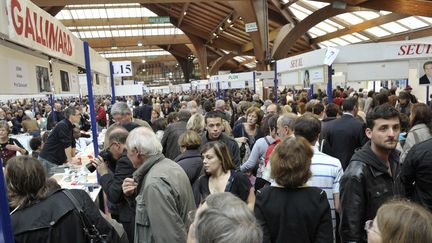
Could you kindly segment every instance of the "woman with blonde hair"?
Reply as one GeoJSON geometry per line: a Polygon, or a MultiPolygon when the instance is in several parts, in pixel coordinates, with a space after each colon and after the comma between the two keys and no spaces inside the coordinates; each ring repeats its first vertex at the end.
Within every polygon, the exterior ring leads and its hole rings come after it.
{"type": "Polygon", "coordinates": [[[173,160],[176,162],[184,169],[190,181],[191,185],[193,185],[200,175],[203,167],[203,162],[201,154],[199,150],[201,143],[201,138],[199,134],[192,130],[188,130],[179,136],[178,143],[181,153],[173,160]]]}
{"type": "Polygon", "coordinates": [[[204,116],[198,113],[196,113],[192,115],[188,121],[186,127],[187,130],[191,130],[194,131],[199,134],[202,134],[204,130],[205,126],[204,116]]]}
{"type": "Polygon", "coordinates": [[[368,236],[368,243],[421,243],[432,242],[432,215],[429,211],[417,204],[406,201],[395,201],[384,204],[380,207],[374,220],[370,220],[366,222],[365,226],[368,236]]]}

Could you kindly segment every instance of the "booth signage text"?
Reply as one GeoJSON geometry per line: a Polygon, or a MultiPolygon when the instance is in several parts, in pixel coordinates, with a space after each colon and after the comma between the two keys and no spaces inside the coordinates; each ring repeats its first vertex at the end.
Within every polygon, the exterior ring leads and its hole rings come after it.
{"type": "MultiPolygon", "coordinates": [[[[8,12],[10,23],[9,32],[11,40],[26,44],[30,42],[34,44],[38,44],[51,50],[65,55],[69,57],[73,55],[74,51],[71,32],[68,30],[52,17],[45,13],[33,4],[30,2],[19,0],[8,0],[8,12]]],[[[30,47],[34,47],[31,44],[30,47]]]]}

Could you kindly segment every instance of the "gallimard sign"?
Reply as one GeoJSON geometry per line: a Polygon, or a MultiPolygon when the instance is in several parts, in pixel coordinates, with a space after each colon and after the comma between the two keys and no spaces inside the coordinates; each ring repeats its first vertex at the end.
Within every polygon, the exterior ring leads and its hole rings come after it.
{"type": "Polygon", "coordinates": [[[69,59],[75,55],[74,37],[71,32],[53,17],[29,1],[25,0],[7,0],[7,11],[9,22],[9,37],[11,41],[16,42],[23,45],[43,52],[63,59],[69,59]]]}

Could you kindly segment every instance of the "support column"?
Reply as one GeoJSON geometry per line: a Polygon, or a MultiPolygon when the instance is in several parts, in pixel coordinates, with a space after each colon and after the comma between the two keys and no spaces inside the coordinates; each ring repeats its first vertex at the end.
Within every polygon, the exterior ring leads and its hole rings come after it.
{"type": "Polygon", "coordinates": [[[188,35],[188,36],[191,41],[193,45],[195,50],[193,50],[194,54],[198,59],[200,68],[200,73],[201,79],[206,79],[208,74],[207,69],[207,51],[204,40],[200,38],[193,35],[188,35]]]}

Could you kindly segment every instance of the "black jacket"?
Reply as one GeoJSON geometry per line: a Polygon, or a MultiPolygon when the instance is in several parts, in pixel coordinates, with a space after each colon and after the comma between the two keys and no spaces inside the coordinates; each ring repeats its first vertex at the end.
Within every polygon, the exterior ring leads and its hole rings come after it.
{"type": "Polygon", "coordinates": [[[106,174],[100,178],[100,183],[104,192],[105,192],[109,201],[117,205],[120,223],[125,223],[134,222],[135,209],[135,205],[131,199],[129,203],[125,197],[122,190],[122,183],[125,178],[131,178],[133,173],[135,170],[131,161],[127,158],[126,151],[116,162],[114,174],[110,173],[106,174]]]}
{"type": "Polygon", "coordinates": [[[404,162],[402,167],[401,178],[404,185],[405,193],[406,197],[424,206],[432,212],[432,150],[431,152],[432,144],[432,139],[429,139],[412,147],[407,156],[404,162]]]}
{"type": "Polygon", "coordinates": [[[328,129],[326,134],[324,134],[324,138],[328,144],[328,146],[324,146],[323,152],[334,157],[338,158],[341,162],[342,166],[345,171],[351,158],[354,153],[355,149],[359,148],[368,141],[368,139],[365,134],[365,124],[360,121],[351,115],[345,114],[338,118],[333,121],[328,125],[328,129]]]}
{"type": "Polygon", "coordinates": [[[136,108],[137,109],[136,112],[137,112],[136,117],[134,115],[134,118],[138,118],[143,120],[151,124],[151,116],[153,108],[152,105],[146,104],[143,105],[136,108]]]}
{"type": "MultiPolygon", "coordinates": [[[[47,198],[29,207],[23,209],[19,209],[11,214],[11,218],[14,237],[16,243],[32,243],[36,242],[53,243],[86,243],[82,224],[78,212],[68,197],[59,190],[47,198]]],[[[73,189],[69,190],[82,206],[83,210],[92,223],[94,224],[101,234],[108,234],[108,242],[120,242],[120,239],[115,230],[102,216],[94,203],[85,191],[73,189]]]]}
{"type": "Polygon", "coordinates": [[[364,229],[365,222],[374,218],[379,207],[386,202],[400,195],[401,191],[401,186],[399,178],[399,152],[393,150],[390,155],[390,168],[393,176],[390,175],[384,162],[377,157],[371,149],[371,144],[369,141],[360,149],[356,151],[351,160],[341,179],[340,186],[341,212],[340,235],[343,242],[366,242],[366,233],[364,229]]]}
{"type": "Polygon", "coordinates": [[[75,148],[75,140],[73,137],[73,130],[74,126],[68,119],[64,119],[60,122],[59,122],[51,132],[46,141],[40,154],[40,157],[58,165],[61,165],[67,161],[67,157],[65,151],[66,148],[70,147],[75,148]]]}
{"type": "Polygon", "coordinates": [[[51,130],[55,127],[57,123],[61,121],[65,118],[62,112],[57,112],[59,111],[52,110],[51,112],[47,114],[47,130],[51,130]]]}
{"type": "Polygon", "coordinates": [[[178,144],[178,140],[181,134],[182,134],[186,131],[186,127],[187,121],[178,121],[169,125],[168,125],[164,132],[163,139],[162,137],[161,143],[163,147],[163,153],[165,157],[170,159],[173,160],[180,154],[180,148],[178,144]]]}
{"type": "Polygon", "coordinates": [[[188,149],[183,153],[177,156],[174,161],[178,163],[185,171],[190,181],[190,182],[192,186],[197,179],[198,179],[201,174],[203,166],[203,159],[199,150],[200,149],[188,149]]]}

